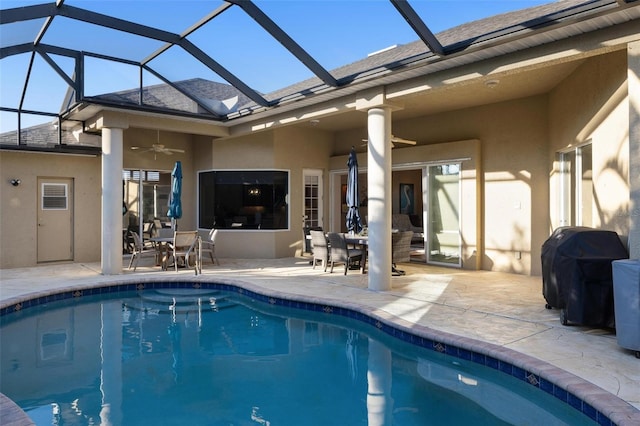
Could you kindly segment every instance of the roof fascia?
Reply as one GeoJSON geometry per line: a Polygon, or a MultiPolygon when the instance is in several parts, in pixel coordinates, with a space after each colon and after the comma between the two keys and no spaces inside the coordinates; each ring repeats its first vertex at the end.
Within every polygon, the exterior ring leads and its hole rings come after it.
{"type": "Polygon", "coordinates": [[[0,144],[0,151],[15,151],[23,153],[57,154],[62,155],[67,155],[88,156],[97,157],[102,155],[102,151],[101,147],[93,147],[84,145],[80,146],[58,144],[53,146],[47,146],[43,147],[31,145],[14,145],[0,144]]]}
{"type": "MultiPolygon", "coordinates": [[[[379,68],[377,75],[373,74],[366,79],[356,79],[352,85],[333,90],[329,90],[317,96],[279,105],[271,110],[255,115],[240,116],[231,120],[229,124],[234,135],[253,132],[257,129],[273,128],[285,122],[302,121],[312,118],[319,118],[352,109],[354,99],[353,95],[368,88],[386,86],[388,97],[392,91],[396,93],[389,97],[400,98],[410,87],[424,83],[426,77],[440,73],[459,73],[467,69],[473,71],[473,64],[482,61],[501,61],[491,66],[502,68],[511,61],[516,60],[530,64],[529,60],[522,60],[523,50],[519,49],[504,54],[499,50],[504,43],[495,43],[482,49],[476,49],[441,58],[431,55],[431,62],[423,58],[412,66],[407,65],[392,72],[379,68]],[[470,60],[459,64],[458,58],[469,56],[470,60]],[[479,51],[485,53],[478,56],[479,51]]],[[[619,26],[620,32],[611,33],[613,27],[598,30],[593,34],[601,34],[591,44],[594,50],[605,45],[605,40],[614,37],[618,38],[635,31],[635,22],[628,22],[619,26]]],[[[554,44],[559,45],[561,50],[571,51],[573,43],[579,39],[583,40],[593,35],[584,33],[578,36],[567,38],[550,43],[541,43],[524,49],[535,57],[539,54],[536,49],[554,44]]],[[[558,61],[564,60],[555,55],[558,61]]]]}
{"type": "Polygon", "coordinates": [[[533,32],[540,31],[547,31],[554,28],[570,25],[567,21],[572,19],[576,21],[594,18],[598,13],[606,13],[614,9],[630,7],[629,3],[620,6],[619,0],[595,0],[588,3],[577,6],[571,7],[563,11],[535,18],[519,24],[511,26],[477,37],[448,45],[445,48],[448,53],[460,52],[478,45],[483,45],[488,42],[507,43],[529,35],[533,32]],[[509,40],[503,41],[506,37],[509,40]]]}

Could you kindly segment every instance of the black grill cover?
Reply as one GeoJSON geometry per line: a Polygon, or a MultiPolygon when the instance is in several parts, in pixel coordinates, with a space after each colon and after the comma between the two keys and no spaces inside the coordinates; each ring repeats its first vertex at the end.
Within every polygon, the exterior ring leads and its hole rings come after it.
{"type": "Polygon", "coordinates": [[[549,306],[564,309],[567,321],[585,325],[613,327],[614,323],[612,267],[611,261],[628,258],[628,254],[616,232],[583,227],[562,227],[555,230],[542,246],[541,258],[542,262],[543,294],[549,306]]]}

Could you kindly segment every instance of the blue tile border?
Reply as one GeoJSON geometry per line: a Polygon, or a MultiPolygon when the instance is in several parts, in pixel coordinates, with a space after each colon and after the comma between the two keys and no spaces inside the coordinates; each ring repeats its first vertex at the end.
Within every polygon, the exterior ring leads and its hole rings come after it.
{"type": "Polygon", "coordinates": [[[537,388],[554,397],[601,425],[613,426],[617,425],[609,417],[577,396],[557,385],[531,372],[505,361],[468,349],[437,341],[408,332],[357,310],[326,304],[272,296],[245,289],[239,285],[204,281],[193,282],[189,281],[152,281],[148,282],[124,283],[74,289],[53,293],[19,301],[0,308],[0,317],[23,311],[30,308],[56,301],[124,292],[164,289],[200,289],[233,292],[271,305],[345,317],[371,325],[388,335],[404,342],[488,367],[506,374],[537,388]]]}

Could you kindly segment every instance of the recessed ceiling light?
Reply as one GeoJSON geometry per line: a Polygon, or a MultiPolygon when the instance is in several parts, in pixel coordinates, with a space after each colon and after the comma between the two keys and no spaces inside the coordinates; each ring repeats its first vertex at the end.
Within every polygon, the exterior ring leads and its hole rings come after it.
{"type": "Polygon", "coordinates": [[[489,88],[494,88],[498,85],[500,81],[497,79],[490,79],[485,82],[485,85],[489,88]]]}

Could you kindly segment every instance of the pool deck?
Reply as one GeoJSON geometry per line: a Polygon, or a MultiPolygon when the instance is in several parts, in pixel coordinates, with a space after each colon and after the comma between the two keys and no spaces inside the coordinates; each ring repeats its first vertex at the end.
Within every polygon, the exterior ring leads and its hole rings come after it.
{"type": "MultiPolygon", "coordinates": [[[[445,334],[463,346],[494,353],[515,365],[523,366],[529,371],[542,371],[554,382],[595,406],[618,425],[640,425],[640,360],[634,356],[634,352],[620,347],[613,331],[572,325],[564,326],[560,323],[558,311],[545,309],[541,278],[496,272],[462,270],[429,266],[414,263],[398,265],[407,275],[392,277],[392,289],[388,291],[374,291],[367,288],[368,275],[353,270],[344,276],[341,266],[331,274],[320,267],[312,268],[307,257],[258,260],[221,259],[221,266],[205,263],[202,276],[194,277],[193,270],[163,271],[142,258],[136,272],[125,269],[121,275],[101,276],[99,263],[66,263],[27,268],[0,270],[0,307],[6,307],[25,299],[60,291],[99,285],[172,279],[206,280],[240,285],[248,289],[281,297],[300,297],[306,300],[371,312],[380,318],[412,330],[445,334]]],[[[0,424],[25,424],[11,422],[16,410],[6,410],[0,393],[0,424]]]]}

